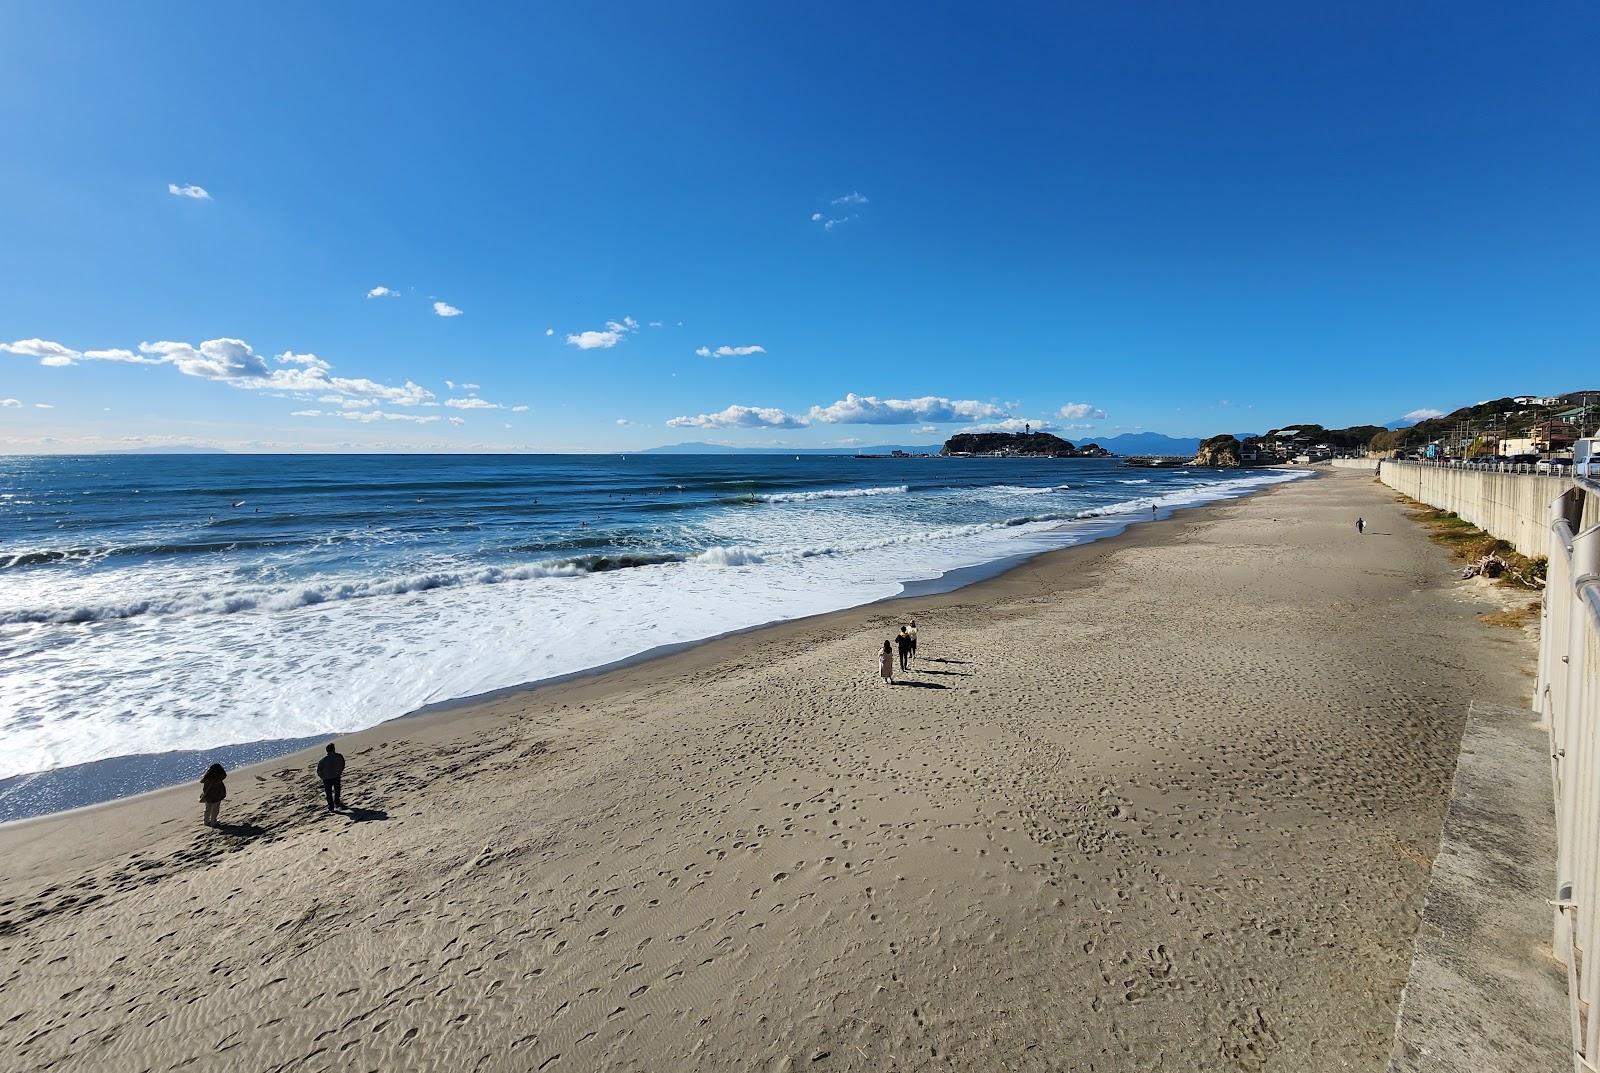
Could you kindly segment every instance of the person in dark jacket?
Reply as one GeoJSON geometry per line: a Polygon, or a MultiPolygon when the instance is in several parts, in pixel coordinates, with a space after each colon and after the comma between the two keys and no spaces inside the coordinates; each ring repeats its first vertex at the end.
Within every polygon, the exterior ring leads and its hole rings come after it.
{"type": "Polygon", "coordinates": [[[202,776],[200,800],[205,805],[204,814],[204,823],[208,826],[217,826],[221,802],[226,798],[226,789],[225,785],[226,771],[220,763],[213,763],[202,776]]]}
{"type": "Polygon", "coordinates": [[[894,638],[894,643],[898,654],[901,671],[907,671],[909,662],[911,639],[907,628],[903,625],[900,632],[894,638]]]}
{"type": "Polygon", "coordinates": [[[335,750],[335,743],[329,743],[326,748],[326,755],[319,760],[316,768],[318,776],[321,780],[329,812],[342,808],[341,789],[341,779],[345,764],[343,756],[335,750]]]}

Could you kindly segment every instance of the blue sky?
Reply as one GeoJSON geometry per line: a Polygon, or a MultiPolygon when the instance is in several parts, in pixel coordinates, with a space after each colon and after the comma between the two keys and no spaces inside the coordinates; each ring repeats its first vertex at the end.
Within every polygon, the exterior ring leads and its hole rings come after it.
{"type": "Polygon", "coordinates": [[[935,442],[962,428],[1031,419],[1081,441],[1139,428],[1193,436],[1312,420],[1340,426],[1507,394],[1588,388],[1600,338],[1600,90],[1592,55],[1600,18],[1593,4],[1123,5],[555,5],[509,12],[495,6],[10,3],[0,43],[0,450],[72,450],[188,441],[249,449],[625,450],[688,439],[805,445],[935,442]]]}

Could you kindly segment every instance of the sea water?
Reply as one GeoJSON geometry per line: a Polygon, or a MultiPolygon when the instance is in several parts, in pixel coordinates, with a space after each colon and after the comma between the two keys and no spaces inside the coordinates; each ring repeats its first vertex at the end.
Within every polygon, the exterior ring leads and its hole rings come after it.
{"type": "Polygon", "coordinates": [[[1305,474],[1285,471],[1132,470],[1110,460],[978,459],[860,459],[838,456],[125,456],[0,458],[0,778],[115,757],[354,731],[438,702],[595,668],[664,646],[890,597],[911,583],[1088,540],[1159,512],[1245,493],[1305,474]]]}

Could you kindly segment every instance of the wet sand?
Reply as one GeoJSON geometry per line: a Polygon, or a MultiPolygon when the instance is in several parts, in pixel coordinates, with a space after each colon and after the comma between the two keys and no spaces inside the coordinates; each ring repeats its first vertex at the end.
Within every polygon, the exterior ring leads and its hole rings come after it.
{"type": "Polygon", "coordinates": [[[1454,579],[1446,560],[1369,475],[1337,471],[1048,556],[954,593],[883,603],[723,639],[644,664],[389,724],[341,740],[351,814],[328,815],[306,751],[233,773],[221,833],[202,828],[192,786],[0,829],[0,1069],[269,1070],[1382,1069],[1468,702],[1520,702],[1531,653],[1525,637],[1474,621],[1501,602],[1454,579]],[[903,686],[878,682],[875,651],[902,620],[919,620],[922,656],[903,686]]]}

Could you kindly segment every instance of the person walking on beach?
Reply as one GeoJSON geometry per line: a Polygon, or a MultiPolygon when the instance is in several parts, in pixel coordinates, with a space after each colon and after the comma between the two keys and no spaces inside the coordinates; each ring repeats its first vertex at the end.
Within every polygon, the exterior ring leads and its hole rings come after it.
{"type": "Polygon", "coordinates": [[[341,789],[341,779],[345,764],[343,756],[336,751],[334,743],[329,743],[326,748],[326,753],[318,762],[316,766],[317,775],[321,780],[329,812],[342,808],[341,789]]]}
{"type": "Polygon", "coordinates": [[[221,804],[227,795],[225,785],[226,771],[220,763],[213,763],[202,776],[200,800],[204,803],[204,823],[208,826],[219,826],[218,818],[221,804]]]}
{"type": "Polygon", "coordinates": [[[907,671],[909,667],[909,656],[911,640],[906,626],[902,626],[900,633],[895,636],[894,643],[898,652],[900,671],[907,671]]]}
{"type": "Polygon", "coordinates": [[[1358,517],[1356,521],[1356,528],[1359,536],[1364,533],[1364,518],[1358,517]]]}
{"type": "Polygon", "coordinates": [[[890,641],[885,639],[880,655],[880,675],[886,683],[892,684],[894,672],[894,656],[890,641]]]}
{"type": "Polygon", "coordinates": [[[909,635],[909,658],[915,659],[917,648],[917,625],[913,618],[910,622],[908,631],[909,635]]]}

